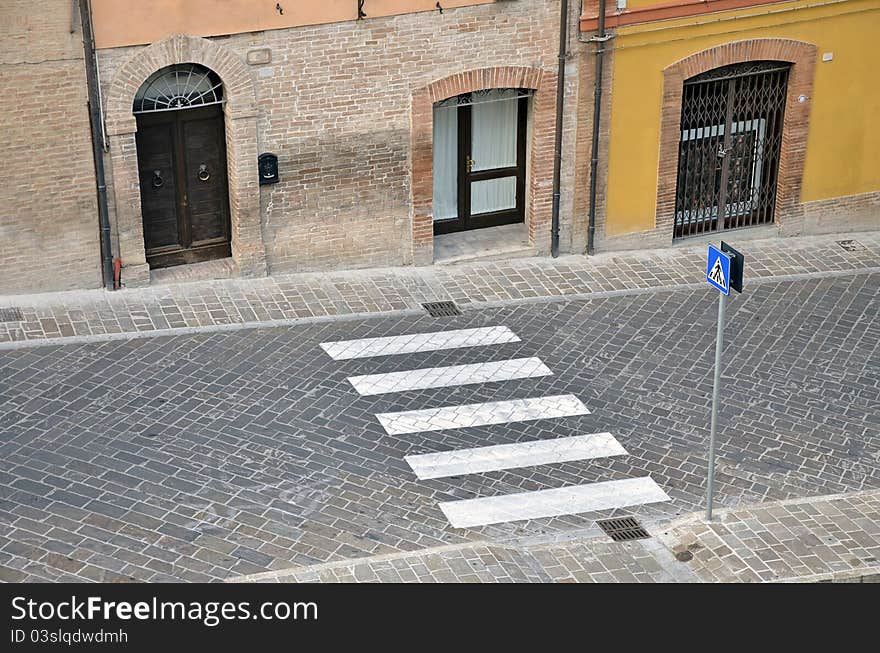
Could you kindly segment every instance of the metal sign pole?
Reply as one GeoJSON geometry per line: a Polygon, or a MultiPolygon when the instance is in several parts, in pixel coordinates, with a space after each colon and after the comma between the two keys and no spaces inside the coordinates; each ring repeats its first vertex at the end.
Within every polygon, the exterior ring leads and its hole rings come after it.
{"type": "Polygon", "coordinates": [[[722,353],[725,310],[727,295],[720,292],[719,297],[718,319],[716,339],[715,362],[710,434],[708,472],[707,499],[707,510],[706,517],[708,521],[712,520],[713,485],[714,481],[716,428],[720,390],[722,353]]]}

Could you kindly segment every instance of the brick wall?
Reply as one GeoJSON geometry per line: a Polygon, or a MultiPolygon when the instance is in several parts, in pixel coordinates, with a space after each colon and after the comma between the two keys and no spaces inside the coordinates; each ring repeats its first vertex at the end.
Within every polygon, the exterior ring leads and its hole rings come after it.
{"type": "Polygon", "coordinates": [[[22,0],[4,0],[0,14],[0,201],[0,294],[100,287],[100,249],[93,160],[91,150],[81,32],[77,15],[73,13],[71,1],[51,0],[37,4],[22,0]]]}
{"type": "Polygon", "coordinates": [[[803,216],[803,228],[805,233],[834,233],[848,231],[875,230],[880,228],[880,191],[811,202],[802,204],[803,216]]]}
{"type": "MultiPolygon", "coordinates": [[[[259,188],[263,237],[269,273],[407,264],[412,263],[412,94],[449,75],[496,66],[513,66],[540,70],[554,82],[544,91],[553,105],[558,39],[558,3],[539,0],[518,1],[427,13],[214,38],[210,40],[245,61],[249,50],[269,48],[271,62],[251,67],[257,96],[257,150],[278,154],[281,183],[259,188]]],[[[123,65],[144,50],[141,46],[101,50],[100,60],[103,88],[110,88],[123,65]]],[[[563,196],[564,250],[571,239],[571,196],[563,196]]],[[[571,59],[569,93],[572,116],[577,93],[577,59],[571,59]]],[[[541,142],[541,167],[552,166],[552,124],[548,142],[541,142]]],[[[565,159],[564,173],[573,178],[573,156],[565,159]]],[[[566,129],[573,139],[576,126],[570,117],[566,129]]],[[[540,248],[549,251],[549,241],[540,248]]]]}
{"type": "MultiPolygon", "coordinates": [[[[573,162],[574,176],[573,183],[573,215],[579,218],[573,221],[572,250],[578,253],[585,253],[588,244],[589,204],[591,176],[592,140],[596,79],[596,44],[592,44],[578,53],[580,61],[580,88],[577,98],[576,119],[577,129],[573,149],[564,151],[573,162]]],[[[610,116],[613,81],[613,49],[606,43],[604,47],[599,136],[594,247],[605,238],[605,191],[607,187],[607,165],[610,142],[610,116]]]]}

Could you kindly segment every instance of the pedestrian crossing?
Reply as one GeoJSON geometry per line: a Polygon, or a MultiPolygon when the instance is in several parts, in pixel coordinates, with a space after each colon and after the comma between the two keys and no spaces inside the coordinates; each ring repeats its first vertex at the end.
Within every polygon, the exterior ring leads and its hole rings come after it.
{"type": "Polygon", "coordinates": [[[515,342],[520,340],[509,328],[502,326],[485,327],[434,332],[321,343],[322,349],[335,360],[341,360],[444,350],[449,349],[474,347],[515,342]]]}
{"type": "Polygon", "coordinates": [[[453,527],[467,528],[505,522],[551,517],[666,501],[670,500],[664,491],[649,477],[641,477],[558,488],[449,502],[440,502],[439,506],[453,527]]]}
{"type": "Polygon", "coordinates": [[[574,394],[563,395],[461,405],[409,411],[377,414],[377,418],[388,434],[393,435],[450,429],[464,428],[590,414],[585,405],[574,394]]]}
{"type": "Polygon", "coordinates": [[[348,380],[361,395],[374,395],[406,391],[503,381],[552,375],[551,371],[538,358],[532,357],[482,363],[426,368],[399,372],[348,377],[348,380]]]}
{"type": "MultiPolygon", "coordinates": [[[[500,523],[568,515],[670,501],[669,495],[649,476],[645,476],[495,496],[440,502],[438,506],[453,528],[471,528],[500,523]]],[[[425,480],[560,463],[630,455],[611,433],[604,432],[551,439],[545,439],[405,456],[406,461],[418,479],[425,480]]],[[[572,393],[510,400],[429,407],[415,410],[379,413],[374,415],[388,435],[400,435],[549,419],[558,419],[591,414],[586,405],[572,393]]],[[[549,376],[554,374],[537,356],[495,361],[353,376],[346,379],[360,395],[367,396],[549,376]]],[[[493,326],[320,343],[321,348],[336,361],[497,345],[521,341],[507,326],[493,326]]]]}
{"type": "Polygon", "coordinates": [[[628,453],[609,432],[592,434],[464,449],[433,453],[405,456],[406,461],[418,478],[422,480],[525,467],[623,455],[628,453]]]}

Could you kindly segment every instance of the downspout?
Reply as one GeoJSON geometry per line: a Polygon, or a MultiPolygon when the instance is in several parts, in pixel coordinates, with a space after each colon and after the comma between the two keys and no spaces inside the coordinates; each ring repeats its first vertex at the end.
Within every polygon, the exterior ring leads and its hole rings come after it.
{"type": "Polygon", "coordinates": [[[597,33],[592,40],[596,42],[596,61],[593,116],[590,174],[589,216],[587,246],[587,254],[591,256],[594,252],[594,240],[596,217],[596,205],[600,126],[603,74],[604,44],[608,39],[605,33],[605,22],[606,0],[599,0],[597,33]]]}
{"type": "Polygon", "coordinates": [[[97,191],[103,283],[108,290],[114,290],[114,275],[111,246],[111,236],[105,172],[103,156],[103,127],[101,117],[101,107],[98,86],[97,63],[92,26],[90,0],[79,0],[83,39],[90,122],[97,191]]]}
{"type": "Polygon", "coordinates": [[[552,210],[551,233],[551,254],[554,259],[559,256],[560,206],[561,162],[562,152],[563,113],[565,88],[565,65],[567,45],[568,23],[568,0],[561,0],[560,17],[560,30],[556,98],[556,114],[554,156],[552,210]]]}

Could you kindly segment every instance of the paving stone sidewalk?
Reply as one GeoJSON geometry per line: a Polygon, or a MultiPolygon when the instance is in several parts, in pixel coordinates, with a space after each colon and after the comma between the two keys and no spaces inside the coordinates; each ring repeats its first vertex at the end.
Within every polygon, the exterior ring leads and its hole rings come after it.
{"type": "Polygon", "coordinates": [[[701,511],[662,526],[648,526],[651,538],[617,544],[592,532],[553,538],[532,538],[508,542],[491,542],[443,547],[412,553],[402,553],[236,577],[231,582],[852,582],[880,582],[880,490],[765,503],[717,511],[713,522],[706,522],[701,511]]]}
{"type": "MultiPolygon", "coordinates": [[[[325,274],[299,274],[257,279],[223,279],[161,285],[113,292],[99,290],[0,297],[0,349],[66,338],[102,339],[120,334],[163,332],[170,330],[222,328],[227,325],[276,323],[370,313],[419,310],[422,302],[452,299],[461,304],[489,304],[546,297],[574,296],[704,283],[705,243],[656,250],[586,256],[545,257],[453,265],[362,270],[325,274]]],[[[746,253],[747,284],[762,279],[880,268],[880,231],[870,232],[744,241],[732,233],[728,240],[746,253]]]]}

